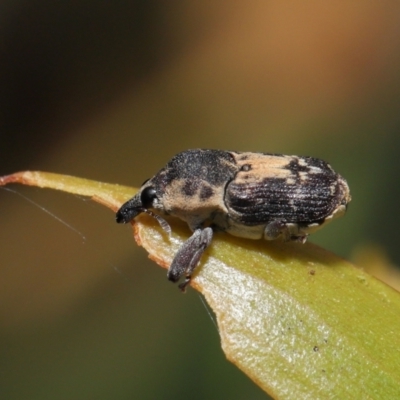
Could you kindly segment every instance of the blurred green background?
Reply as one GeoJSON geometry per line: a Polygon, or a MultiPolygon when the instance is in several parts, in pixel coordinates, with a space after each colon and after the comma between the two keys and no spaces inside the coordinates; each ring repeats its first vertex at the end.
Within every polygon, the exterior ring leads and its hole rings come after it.
{"type": "MultiPolygon", "coordinates": [[[[326,159],[348,180],[353,197],[347,216],[312,236],[311,240],[346,258],[378,247],[389,263],[400,265],[398,234],[400,215],[398,211],[400,160],[400,3],[396,1],[323,2],[308,0],[297,3],[252,0],[247,2],[183,1],[49,2],[45,1],[2,2],[0,17],[0,122],[1,126],[0,175],[23,170],[45,170],[137,187],[165,164],[177,151],[198,147],[308,155],[326,159]]],[[[192,289],[185,295],[166,280],[165,271],[157,267],[133,241],[130,228],[117,225],[111,212],[80,197],[14,185],[13,189],[38,204],[39,208],[12,191],[1,190],[0,343],[0,395],[2,399],[263,399],[267,396],[223,356],[217,330],[199,295],[192,289]]]]}

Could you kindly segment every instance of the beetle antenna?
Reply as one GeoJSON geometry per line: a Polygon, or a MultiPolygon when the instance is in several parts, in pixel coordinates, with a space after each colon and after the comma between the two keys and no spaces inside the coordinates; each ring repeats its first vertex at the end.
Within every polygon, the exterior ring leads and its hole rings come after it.
{"type": "Polygon", "coordinates": [[[161,227],[168,235],[169,237],[171,234],[171,228],[167,221],[157,214],[153,213],[152,211],[147,209],[143,209],[143,212],[147,213],[149,215],[155,218],[161,227]]]}

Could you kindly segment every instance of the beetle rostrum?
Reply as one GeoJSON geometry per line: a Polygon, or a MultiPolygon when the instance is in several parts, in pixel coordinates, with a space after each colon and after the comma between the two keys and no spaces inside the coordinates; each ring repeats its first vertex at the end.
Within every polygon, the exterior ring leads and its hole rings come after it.
{"type": "Polygon", "coordinates": [[[176,155],[154,176],[143,184],[139,192],[119,209],[116,215],[117,223],[127,223],[144,211],[156,218],[165,231],[170,232],[170,226],[160,215],[169,215],[180,218],[187,223],[193,234],[181,247],[176,254],[167,274],[169,280],[176,282],[185,275],[184,281],[178,286],[183,292],[191,279],[192,274],[205,250],[211,243],[214,230],[218,229],[242,238],[274,240],[279,238],[285,241],[293,240],[304,243],[309,235],[333,219],[344,214],[351,199],[347,182],[324,161],[317,158],[276,154],[197,149],[184,151],[176,155]]]}

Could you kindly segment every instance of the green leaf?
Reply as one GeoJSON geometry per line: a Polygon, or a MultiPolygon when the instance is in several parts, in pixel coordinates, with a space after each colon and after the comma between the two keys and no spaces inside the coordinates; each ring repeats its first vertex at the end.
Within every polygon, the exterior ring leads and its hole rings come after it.
{"type": "MultiPolygon", "coordinates": [[[[192,280],[192,286],[203,294],[216,314],[223,349],[227,357],[273,397],[281,399],[318,398],[393,399],[400,397],[400,294],[344,260],[310,243],[305,244],[243,240],[218,232],[205,254],[192,280]]],[[[120,205],[138,190],[133,188],[96,182],[84,179],[40,172],[23,172],[0,178],[0,185],[14,182],[61,190],[72,193],[89,196],[115,211],[120,205]]],[[[149,252],[149,257],[167,269],[180,244],[191,234],[185,224],[175,219],[169,219],[173,233],[170,239],[152,217],[142,215],[133,224],[136,241],[149,252]]]]}

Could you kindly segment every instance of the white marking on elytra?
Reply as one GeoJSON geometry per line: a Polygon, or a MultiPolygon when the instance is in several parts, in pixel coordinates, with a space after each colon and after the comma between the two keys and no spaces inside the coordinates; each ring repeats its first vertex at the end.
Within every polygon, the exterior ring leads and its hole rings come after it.
{"type": "Polygon", "coordinates": [[[292,185],[296,184],[296,180],[294,178],[288,177],[290,178],[287,178],[285,183],[288,185],[292,185]]]}
{"type": "Polygon", "coordinates": [[[304,181],[308,180],[308,172],[299,172],[299,174],[298,174],[301,181],[304,181]]]}
{"type": "Polygon", "coordinates": [[[313,174],[319,174],[323,172],[321,169],[321,168],[314,166],[309,166],[309,168],[308,173],[313,174]]]}

